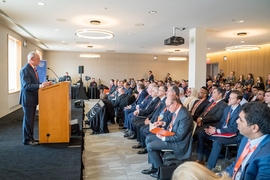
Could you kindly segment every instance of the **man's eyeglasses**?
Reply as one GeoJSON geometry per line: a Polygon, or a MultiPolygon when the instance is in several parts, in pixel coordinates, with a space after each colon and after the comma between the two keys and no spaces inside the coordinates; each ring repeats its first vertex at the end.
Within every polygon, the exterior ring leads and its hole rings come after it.
{"type": "Polygon", "coordinates": [[[173,103],[170,104],[166,106],[167,109],[170,108],[170,107],[173,103]]]}

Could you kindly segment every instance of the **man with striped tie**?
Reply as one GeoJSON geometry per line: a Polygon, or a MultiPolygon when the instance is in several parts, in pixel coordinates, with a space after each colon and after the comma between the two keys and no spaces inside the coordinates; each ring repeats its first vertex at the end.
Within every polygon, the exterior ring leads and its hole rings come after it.
{"type": "Polygon", "coordinates": [[[225,171],[228,172],[232,179],[237,180],[269,180],[270,178],[270,130],[270,108],[267,107],[266,104],[257,102],[249,102],[251,103],[246,103],[241,107],[241,111],[239,115],[237,122],[239,132],[244,136],[241,141],[238,151],[237,157],[235,162],[230,165],[225,171]]]}
{"type": "Polygon", "coordinates": [[[216,165],[221,149],[223,145],[234,144],[238,144],[240,141],[242,137],[237,128],[237,124],[236,121],[239,117],[240,109],[240,103],[243,97],[243,93],[237,90],[232,90],[230,94],[229,100],[228,104],[229,106],[225,108],[221,121],[220,126],[210,126],[199,133],[197,137],[197,148],[198,158],[197,162],[201,164],[205,164],[204,162],[205,144],[212,141],[212,149],[208,159],[207,166],[211,171],[216,165]],[[222,137],[222,134],[235,134],[235,136],[229,138],[227,137],[222,137]],[[215,135],[219,135],[220,136],[215,136],[215,135]]]}

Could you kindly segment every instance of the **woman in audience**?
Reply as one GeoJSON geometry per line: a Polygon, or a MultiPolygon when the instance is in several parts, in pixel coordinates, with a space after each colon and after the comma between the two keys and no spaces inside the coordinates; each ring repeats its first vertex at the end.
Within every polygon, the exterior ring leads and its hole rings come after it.
{"type": "Polygon", "coordinates": [[[187,97],[184,101],[183,104],[190,112],[192,108],[194,103],[198,98],[197,99],[198,95],[197,90],[194,88],[188,88],[187,91],[187,97]]]}
{"type": "Polygon", "coordinates": [[[173,174],[172,180],[194,180],[231,180],[227,173],[223,172],[221,177],[208,169],[206,167],[199,164],[198,163],[189,161],[190,162],[186,162],[177,167],[173,174]]]}
{"type": "Polygon", "coordinates": [[[260,89],[264,90],[265,88],[264,83],[261,76],[258,76],[256,79],[256,86],[260,87],[260,89]]]}
{"type": "Polygon", "coordinates": [[[245,81],[244,85],[246,86],[244,87],[248,87],[248,86],[252,87],[254,83],[253,75],[250,73],[248,73],[247,78],[245,81]]]}
{"type": "Polygon", "coordinates": [[[240,74],[239,77],[238,82],[242,82],[241,83],[244,87],[245,82],[244,75],[240,74]]]}

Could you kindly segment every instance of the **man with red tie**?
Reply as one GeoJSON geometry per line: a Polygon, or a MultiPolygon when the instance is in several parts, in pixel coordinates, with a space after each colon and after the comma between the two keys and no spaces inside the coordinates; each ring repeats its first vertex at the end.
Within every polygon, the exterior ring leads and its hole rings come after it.
{"type": "Polygon", "coordinates": [[[250,102],[242,105],[238,121],[237,119],[238,128],[239,132],[244,136],[241,141],[238,151],[236,162],[232,163],[225,171],[235,180],[270,180],[270,118],[270,108],[267,107],[266,104],[257,102],[250,102]]]}
{"type": "Polygon", "coordinates": [[[20,71],[20,80],[21,88],[20,93],[19,102],[22,106],[23,112],[24,112],[23,123],[22,131],[23,139],[23,144],[26,145],[38,145],[34,138],[34,127],[36,112],[36,107],[38,104],[38,89],[46,87],[52,84],[52,82],[46,82],[40,83],[39,80],[38,74],[36,70],[36,66],[38,66],[40,61],[40,58],[38,54],[34,51],[33,51],[28,54],[28,63],[25,64],[20,71]]]}
{"type": "Polygon", "coordinates": [[[227,104],[223,101],[222,97],[223,98],[225,91],[225,90],[218,87],[219,88],[214,89],[212,95],[214,102],[210,103],[205,109],[203,113],[197,119],[197,123],[198,127],[195,132],[194,137],[196,141],[197,136],[199,132],[204,131],[204,127],[205,128],[209,126],[213,126],[214,127],[220,123],[220,121],[222,118],[224,110],[227,106],[227,104]]]}
{"type": "Polygon", "coordinates": [[[193,121],[188,109],[183,106],[178,96],[168,96],[166,100],[166,104],[167,110],[171,112],[173,116],[170,123],[166,124],[164,121],[164,125],[168,126],[168,130],[175,134],[171,136],[163,136],[157,133],[156,135],[148,135],[146,138],[146,143],[148,154],[148,162],[153,165],[148,169],[142,170],[142,174],[149,174],[153,177],[157,178],[157,171],[159,167],[163,164],[161,154],[158,152],[162,149],[169,149],[173,151],[178,160],[184,160],[190,158],[190,153],[189,150],[193,149],[189,146],[192,135],[193,125],[193,121]]]}
{"type": "Polygon", "coordinates": [[[223,145],[234,144],[238,144],[243,136],[238,132],[236,120],[239,118],[240,108],[240,103],[243,97],[243,93],[237,90],[233,90],[230,94],[229,101],[229,106],[225,108],[221,121],[221,126],[210,126],[199,133],[197,137],[198,139],[197,144],[197,148],[198,158],[197,162],[201,164],[204,164],[204,162],[205,144],[209,142],[209,140],[213,141],[212,144],[212,149],[208,159],[207,166],[211,171],[216,165],[221,149],[223,145]],[[235,134],[235,136],[229,138],[227,137],[222,137],[222,134],[235,134]]]}

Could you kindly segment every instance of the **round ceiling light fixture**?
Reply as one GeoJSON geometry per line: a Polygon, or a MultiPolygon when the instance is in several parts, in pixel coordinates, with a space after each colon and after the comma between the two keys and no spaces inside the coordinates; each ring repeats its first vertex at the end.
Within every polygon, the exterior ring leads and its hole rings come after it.
{"type": "Polygon", "coordinates": [[[91,39],[110,39],[115,36],[114,35],[112,32],[104,30],[98,29],[83,29],[76,31],[75,35],[82,38],[91,39]]]}
{"type": "Polygon", "coordinates": [[[260,49],[260,47],[256,45],[239,45],[237,46],[233,46],[227,47],[225,48],[227,52],[228,51],[236,52],[239,51],[247,51],[256,50],[260,49]]]}

